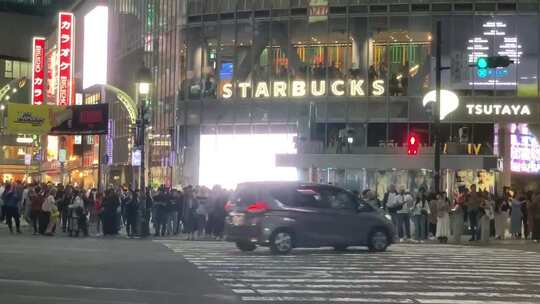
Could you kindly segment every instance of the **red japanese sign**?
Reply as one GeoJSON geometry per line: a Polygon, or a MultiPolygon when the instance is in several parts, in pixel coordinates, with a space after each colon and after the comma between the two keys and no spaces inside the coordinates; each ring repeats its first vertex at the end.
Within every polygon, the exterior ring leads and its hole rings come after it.
{"type": "Polygon", "coordinates": [[[75,25],[73,13],[59,12],[58,37],[58,85],[57,104],[61,106],[70,105],[73,103],[73,69],[72,65],[74,56],[73,57],[74,45],[74,27],[75,25]]]}
{"type": "Polygon", "coordinates": [[[45,74],[44,70],[45,56],[45,38],[39,37],[33,37],[33,45],[32,64],[33,68],[32,77],[32,104],[37,105],[43,104],[44,100],[44,80],[45,74]]]}

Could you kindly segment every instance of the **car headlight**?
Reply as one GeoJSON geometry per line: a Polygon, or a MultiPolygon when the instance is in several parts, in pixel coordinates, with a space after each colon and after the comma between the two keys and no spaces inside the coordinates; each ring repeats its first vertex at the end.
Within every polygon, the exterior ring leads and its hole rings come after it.
{"type": "Polygon", "coordinates": [[[388,220],[392,220],[392,216],[391,218],[390,214],[385,214],[385,216],[388,220]]]}

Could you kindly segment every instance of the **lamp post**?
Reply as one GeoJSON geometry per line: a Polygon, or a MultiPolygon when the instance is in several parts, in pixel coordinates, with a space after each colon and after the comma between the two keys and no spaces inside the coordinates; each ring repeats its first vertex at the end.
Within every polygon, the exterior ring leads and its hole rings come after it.
{"type": "Polygon", "coordinates": [[[146,177],[145,170],[145,142],[146,138],[145,133],[146,127],[149,122],[148,115],[148,97],[149,97],[152,80],[151,74],[149,69],[143,66],[142,66],[137,73],[136,84],[136,101],[138,105],[138,114],[136,122],[136,127],[135,142],[138,147],[141,156],[140,169],[139,196],[142,202],[141,207],[143,218],[141,225],[140,236],[149,236],[149,216],[150,214],[146,207],[146,185],[145,181],[146,177]]]}

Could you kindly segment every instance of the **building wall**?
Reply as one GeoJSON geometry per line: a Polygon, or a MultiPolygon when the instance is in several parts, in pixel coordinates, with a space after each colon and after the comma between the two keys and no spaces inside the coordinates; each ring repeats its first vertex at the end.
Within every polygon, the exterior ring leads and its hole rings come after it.
{"type": "Polygon", "coordinates": [[[45,17],[26,15],[21,14],[0,12],[0,35],[3,41],[0,45],[0,56],[22,58],[30,60],[32,53],[32,37],[40,35],[45,36],[48,32],[49,28],[49,19],[45,17]]]}

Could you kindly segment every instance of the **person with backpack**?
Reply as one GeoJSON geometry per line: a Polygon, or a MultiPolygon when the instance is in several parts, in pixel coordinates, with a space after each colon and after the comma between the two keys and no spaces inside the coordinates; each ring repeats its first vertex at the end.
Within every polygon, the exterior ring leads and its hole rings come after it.
{"type": "Polygon", "coordinates": [[[395,185],[391,184],[390,186],[389,184],[388,190],[385,194],[383,200],[383,205],[390,215],[393,223],[396,228],[399,227],[399,223],[397,213],[397,211],[401,209],[401,204],[398,200],[398,194],[396,190],[395,185]]]}
{"type": "Polygon", "coordinates": [[[82,232],[84,236],[88,236],[88,232],[87,217],[88,212],[86,210],[83,198],[83,191],[75,190],[73,194],[73,199],[72,203],[68,207],[70,214],[70,223],[69,236],[73,236],[78,237],[80,232],[82,232]]]}
{"type": "Polygon", "coordinates": [[[48,219],[47,227],[45,231],[45,235],[52,236],[54,235],[57,226],[60,219],[60,215],[55,198],[57,191],[55,188],[49,189],[48,195],[44,202],[42,206],[42,210],[44,217],[47,217],[48,219]]]}

